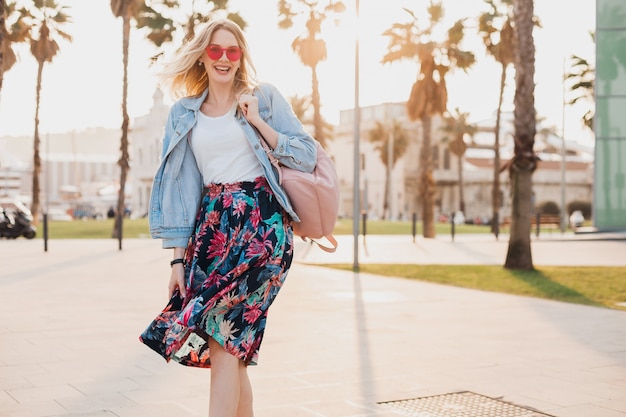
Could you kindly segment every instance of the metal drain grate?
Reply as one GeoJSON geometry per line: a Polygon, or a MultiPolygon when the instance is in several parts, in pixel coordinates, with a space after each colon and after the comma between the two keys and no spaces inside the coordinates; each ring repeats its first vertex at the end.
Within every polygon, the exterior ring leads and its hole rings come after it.
{"type": "Polygon", "coordinates": [[[380,402],[381,405],[392,408],[404,415],[416,417],[547,417],[552,417],[547,414],[542,413],[532,409],[522,407],[503,401],[467,391],[405,400],[384,402],[380,402]]]}

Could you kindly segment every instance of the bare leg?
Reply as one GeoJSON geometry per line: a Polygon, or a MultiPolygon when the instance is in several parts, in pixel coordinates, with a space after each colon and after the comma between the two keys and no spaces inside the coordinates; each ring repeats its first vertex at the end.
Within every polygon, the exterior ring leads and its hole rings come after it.
{"type": "Polygon", "coordinates": [[[253,394],[252,389],[249,378],[247,372],[247,368],[244,363],[240,361],[239,373],[240,381],[240,394],[236,417],[253,417],[253,394]]]}
{"type": "Polygon", "coordinates": [[[240,359],[226,352],[219,343],[211,338],[209,340],[209,346],[211,358],[211,379],[210,390],[209,417],[236,417],[240,398],[241,385],[240,380],[240,359]]]}

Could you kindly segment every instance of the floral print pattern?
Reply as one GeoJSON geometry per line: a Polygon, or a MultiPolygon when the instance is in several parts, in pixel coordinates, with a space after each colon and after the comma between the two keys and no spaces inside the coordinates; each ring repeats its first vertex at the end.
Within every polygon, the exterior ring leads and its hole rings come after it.
{"type": "Polygon", "coordinates": [[[185,280],[187,293],[184,299],[177,291],[164,309],[140,336],[140,340],[169,361],[174,360],[186,366],[210,367],[209,337],[213,338],[229,352],[250,365],[255,365],[266,325],[268,310],[284,282],[293,257],[293,236],[289,217],[278,203],[264,177],[259,177],[254,181],[225,184],[214,184],[207,187],[197,216],[196,229],[185,252],[185,280]]]}

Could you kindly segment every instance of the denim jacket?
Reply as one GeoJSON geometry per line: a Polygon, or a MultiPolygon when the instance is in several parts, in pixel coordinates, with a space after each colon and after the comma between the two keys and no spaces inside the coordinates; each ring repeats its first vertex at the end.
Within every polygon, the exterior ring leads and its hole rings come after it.
{"type": "MultiPolygon", "coordinates": [[[[197,114],[209,91],[205,90],[200,96],[182,98],[172,105],[164,130],[163,144],[160,164],[154,176],[150,199],[149,220],[151,238],[161,238],[163,248],[186,247],[195,225],[197,211],[201,202],[204,184],[190,145],[188,139],[191,130],[197,122],[197,114]]],[[[316,145],[314,139],[306,131],[286,100],[276,88],[269,84],[263,84],[256,88],[255,93],[259,100],[259,113],[263,120],[278,132],[278,143],[271,153],[281,164],[306,172],[312,172],[316,163],[316,145]]],[[[241,125],[250,145],[260,162],[268,182],[277,200],[294,221],[300,221],[293,209],[283,188],[279,185],[277,177],[255,131],[242,114],[238,111],[235,117],[241,125]]]]}

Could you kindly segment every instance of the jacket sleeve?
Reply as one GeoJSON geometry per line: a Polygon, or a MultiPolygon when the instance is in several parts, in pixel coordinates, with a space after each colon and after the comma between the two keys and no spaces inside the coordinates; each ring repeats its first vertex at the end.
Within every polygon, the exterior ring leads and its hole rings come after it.
{"type": "Polygon", "coordinates": [[[163,238],[162,241],[162,248],[167,249],[169,249],[179,247],[185,248],[187,247],[189,242],[189,238],[163,238]]]}
{"type": "Polygon", "coordinates": [[[259,88],[260,92],[259,96],[260,102],[259,111],[264,120],[278,132],[278,142],[272,153],[279,162],[291,168],[306,172],[312,172],[315,167],[317,150],[315,140],[305,129],[303,125],[292,110],[291,106],[281,93],[272,84],[262,84],[259,88]]]}

